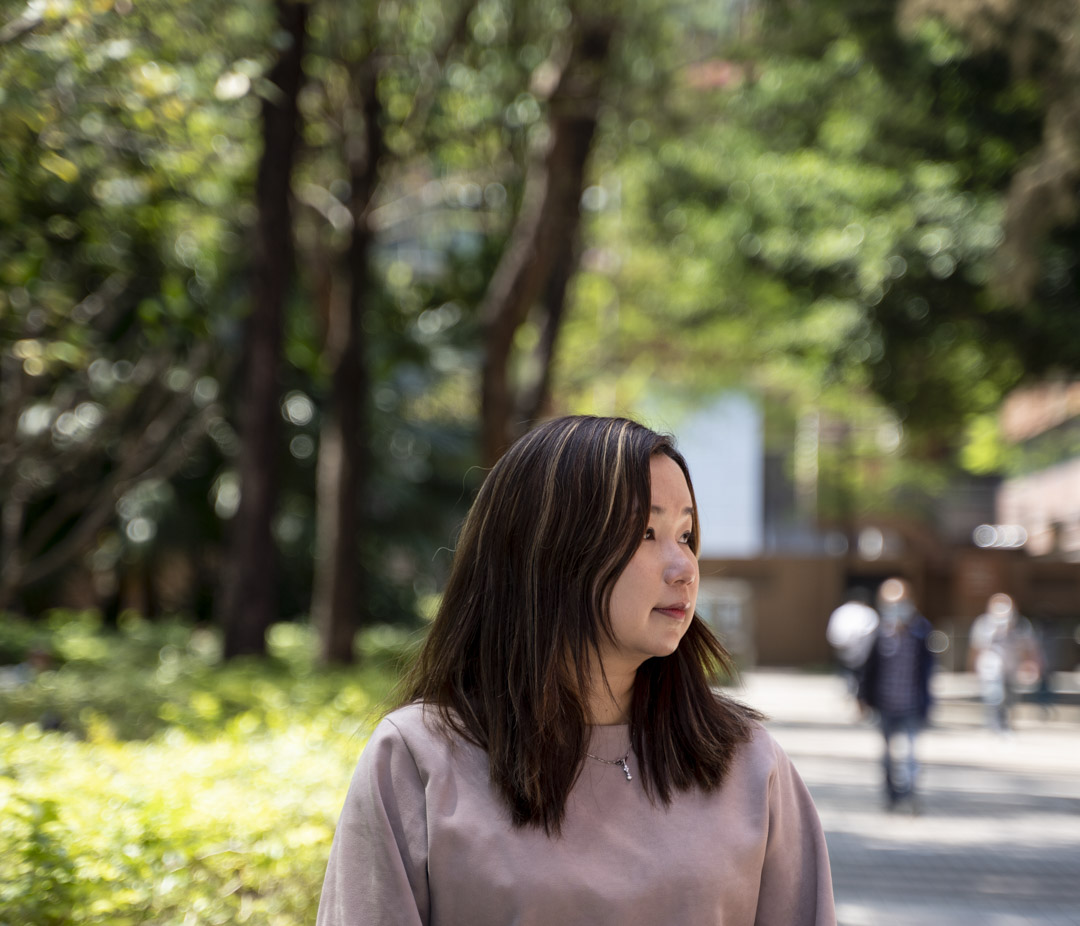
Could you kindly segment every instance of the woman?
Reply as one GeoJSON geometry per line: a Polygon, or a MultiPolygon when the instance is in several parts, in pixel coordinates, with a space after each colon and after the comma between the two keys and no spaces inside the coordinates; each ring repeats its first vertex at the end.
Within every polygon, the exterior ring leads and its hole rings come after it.
{"type": "Polygon", "coordinates": [[[714,692],[713,685],[730,666],[726,652],[694,612],[698,583],[698,514],[686,465],[670,440],[626,419],[567,417],[548,422],[522,437],[490,472],[464,524],[442,605],[404,690],[403,706],[384,717],[361,756],[335,836],[319,911],[319,926],[403,924],[438,926],[580,926],[609,923],[624,926],[824,926],[835,923],[826,846],[812,801],[790,762],[750,710],[714,692]]]}

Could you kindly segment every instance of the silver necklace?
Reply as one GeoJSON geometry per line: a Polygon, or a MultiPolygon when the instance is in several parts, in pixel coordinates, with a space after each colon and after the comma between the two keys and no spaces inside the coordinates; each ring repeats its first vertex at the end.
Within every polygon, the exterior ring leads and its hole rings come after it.
{"type": "Polygon", "coordinates": [[[607,759],[594,755],[590,753],[586,753],[587,757],[608,765],[620,766],[625,776],[627,781],[631,781],[632,777],[627,762],[629,755],[629,748],[623,757],[614,759],[607,759]]]}

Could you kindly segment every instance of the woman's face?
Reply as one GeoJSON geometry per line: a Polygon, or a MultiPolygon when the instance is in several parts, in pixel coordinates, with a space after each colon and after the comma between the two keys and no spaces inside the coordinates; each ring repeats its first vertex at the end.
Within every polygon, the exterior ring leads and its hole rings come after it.
{"type": "Polygon", "coordinates": [[[631,560],[615,582],[610,602],[611,623],[615,641],[601,647],[600,655],[607,675],[633,673],[649,657],[670,655],[676,649],[694,614],[698,582],[698,561],[689,543],[694,526],[691,494],[681,469],[670,457],[657,453],[651,460],[651,507],[647,530],[631,560]]]}

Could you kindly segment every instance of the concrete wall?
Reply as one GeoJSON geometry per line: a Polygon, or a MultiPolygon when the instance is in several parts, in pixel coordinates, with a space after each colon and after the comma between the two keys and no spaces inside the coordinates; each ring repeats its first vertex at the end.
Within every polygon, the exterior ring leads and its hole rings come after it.
{"type": "Polygon", "coordinates": [[[834,559],[769,557],[750,560],[703,560],[702,579],[717,578],[744,581],[751,591],[750,608],[752,621],[753,648],[758,665],[827,665],[831,660],[831,652],[824,635],[829,613],[843,597],[844,577],[842,562],[834,559]]]}
{"type": "Polygon", "coordinates": [[[710,586],[749,590],[727,609],[726,625],[717,627],[742,663],[769,666],[823,666],[831,664],[833,656],[824,636],[829,614],[844,600],[846,588],[857,583],[874,590],[888,576],[900,574],[911,581],[920,610],[951,639],[950,650],[941,656],[946,669],[966,669],[967,639],[972,620],[984,611],[989,596],[998,590],[1010,593],[1022,611],[1046,631],[1055,669],[1072,670],[1080,661],[1080,563],[1035,559],[1017,551],[925,548],[909,542],[902,555],[888,560],[866,561],[854,556],[830,557],[761,557],[750,559],[701,559],[703,597],[710,586]],[[743,641],[731,629],[733,608],[743,611],[749,641],[743,641]]]}

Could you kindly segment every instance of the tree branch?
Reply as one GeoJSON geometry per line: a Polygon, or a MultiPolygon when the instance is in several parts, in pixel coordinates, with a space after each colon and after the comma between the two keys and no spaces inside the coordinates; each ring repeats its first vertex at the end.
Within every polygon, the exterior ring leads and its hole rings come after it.
{"type": "MultiPolygon", "coordinates": [[[[120,497],[137,483],[152,478],[167,478],[175,473],[186,459],[186,453],[169,453],[180,443],[175,438],[176,433],[191,407],[190,398],[184,396],[171,403],[147,430],[159,435],[143,441],[130,455],[125,454],[123,464],[96,487],[87,489],[77,496],[68,496],[48,513],[61,523],[75,511],[84,509],[75,524],[58,543],[36,558],[23,564],[20,586],[36,584],[65,566],[80,554],[115,515],[115,506],[120,497]]],[[[206,421],[215,412],[212,405],[199,411],[186,430],[205,428],[206,421]]]]}
{"type": "MultiPolygon", "coordinates": [[[[437,67],[441,71],[452,52],[468,38],[468,20],[477,4],[477,0],[468,0],[462,3],[457,17],[447,34],[441,47],[433,53],[437,67]]],[[[410,105],[410,110],[402,121],[403,127],[410,135],[417,125],[426,121],[435,97],[438,83],[435,79],[421,84],[410,105]]]]}

